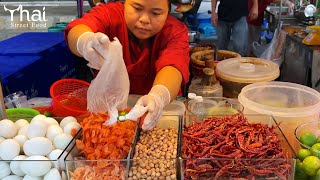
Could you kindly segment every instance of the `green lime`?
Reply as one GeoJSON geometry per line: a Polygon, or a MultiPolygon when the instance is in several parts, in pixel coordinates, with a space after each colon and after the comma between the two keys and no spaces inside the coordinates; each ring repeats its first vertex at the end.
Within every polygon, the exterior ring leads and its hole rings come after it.
{"type": "Polygon", "coordinates": [[[303,133],[300,137],[301,144],[302,143],[304,143],[302,144],[307,145],[311,147],[312,145],[316,143],[317,138],[316,137],[313,133],[309,132],[307,132],[303,133]]]}
{"type": "Polygon", "coordinates": [[[296,162],[295,172],[294,179],[297,180],[303,180],[308,179],[309,176],[306,174],[302,168],[302,163],[298,158],[296,162]]]}
{"type": "Polygon", "coordinates": [[[319,158],[318,158],[315,156],[309,156],[305,158],[302,163],[302,168],[306,174],[307,174],[311,176],[315,176],[317,172],[320,168],[320,162],[319,158]]]}
{"type": "Polygon", "coordinates": [[[316,174],[316,175],[311,177],[310,179],[313,180],[320,180],[320,169],[319,169],[316,174]]]}
{"type": "Polygon", "coordinates": [[[43,114],[47,117],[53,117],[53,113],[49,111],[45,111],[43,114]]]}
{"type": "Polygon", "coordinates": [[[297,155],[298,159],[302,161],[307,157],[311,155],[312,154],[310,150],[306,149],[300,149],[297,155]]]}
{"type": "Polygon", "coordinates": [[[124,111],[123,111],[119,113],[119,116],[125,116],[127,113],[124,111]]]}
{"type": "Polygon", "coordinates": [[[320,136],[318,136],[316,142],[319,143],[320,143],[320,136]]]}
{"type": "Polygon", "coordinates": [[[317,143],[313,145],[311,149],[311,151],[312,155],[317,157],[320,158],[320,143],[317,143]]]}

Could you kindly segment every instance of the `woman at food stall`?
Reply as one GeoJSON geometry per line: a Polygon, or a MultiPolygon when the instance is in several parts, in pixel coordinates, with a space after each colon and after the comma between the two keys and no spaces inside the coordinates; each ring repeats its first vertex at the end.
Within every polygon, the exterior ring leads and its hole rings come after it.
{"type": "MultiPolygon", "coordinates": [[[[137,107],[141,107],[148,112],[142,128],[146,130],[154,127],[161,115],[162,110],[171,100],[175,99],[180,90],[181,86],[188,82],[189,74],[188,68],[189,60],[189,53],[188,30],[185,25],[175,18],[169,15],[169,11],[171,6],[170,1],[158,0],[127,0],[123,3],[119,2],[112,2],[94,7],[91,11],[80,18],[70,23],[65,31],[65,36],[71,51],[75,54],[86,59],[89,63],[93,61],[93,67],[99,70],[101,67],[94,65],[94,60],[106,61],[111,60],[105,58],[108,51],[108,42],[116,37],[123,46],[123,56],[129,76],[130,82],[130,93],[144,95],[137,102],[137,107]]],[[[136,110],[141,112],[141,109],[136,110]]]]}

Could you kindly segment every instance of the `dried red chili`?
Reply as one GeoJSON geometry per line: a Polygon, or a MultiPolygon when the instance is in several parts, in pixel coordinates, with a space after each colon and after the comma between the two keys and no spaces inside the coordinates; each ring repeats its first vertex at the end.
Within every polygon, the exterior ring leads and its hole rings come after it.
{"type": "Polygon", "coordinates": [[[281,179],[285,179],[290,175],[291,167],[287,159],[288,156],[281,147],[280,142],[275,131],[275,126],[270,127],[259,123],[249,123],[245,117],[239,113],[234,115],[221,118],[215,117],[204,118],[202,122],[193,122],[193,124],[185,128],[183,133],[182,158],[215,158],[213,159],[186,160],[184,173],[185,179],[205,179],[232,178],[244,178],[248,179],[276,177],[281,179]]]}

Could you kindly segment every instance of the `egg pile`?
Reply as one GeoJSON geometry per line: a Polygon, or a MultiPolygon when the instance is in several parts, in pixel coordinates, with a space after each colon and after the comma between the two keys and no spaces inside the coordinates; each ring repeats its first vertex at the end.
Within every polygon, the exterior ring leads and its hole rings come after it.
{"type": "MultiPolygon", "coordinates": [[[[66,179],[64,160],[68,153],[67,151],[63,151],[71,141],[73,139],[72,132],[80,130],[81,126],[74,117],[68,116],[61,120],[60,125],[56,119],[42,115],[37,115],[31,120],[30,125],[27,120],[21,119],[14,122],[10,120],[6,119],[0,121],[0,160],[5,160],[0,162],[0,180],[36,180],[40,179],[49,180],[60,180],[66,179]]],[[[68,157],[69,160],[72,160],[72,157],[68,157]]]]}

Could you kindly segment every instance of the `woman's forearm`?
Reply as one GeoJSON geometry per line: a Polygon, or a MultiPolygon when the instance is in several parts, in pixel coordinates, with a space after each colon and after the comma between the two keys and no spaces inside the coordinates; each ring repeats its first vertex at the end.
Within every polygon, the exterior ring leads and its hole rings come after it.
{"type": "Polygon", "coordinates": [[[174,100],[178,94],[181,87],[182,79],[182,75],[180,71],[174,67],[172,66],[166,66],[160,70],[156,76],[155,80],[153,85],[163,85],[169,90],[170,94],[171,100],[174,100]]]}

